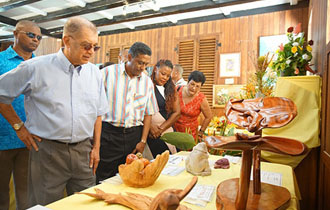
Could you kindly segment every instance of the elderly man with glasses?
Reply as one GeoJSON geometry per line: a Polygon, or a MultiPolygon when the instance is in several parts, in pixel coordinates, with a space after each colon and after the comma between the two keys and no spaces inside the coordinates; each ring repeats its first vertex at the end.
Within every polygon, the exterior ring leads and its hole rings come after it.
{"type": "MultiPolygon", "coordinates": [[[[72,17],[65,23],[63,33],[64,48],[60,49],[58,53],[42,56],[24,62],[15,69],[0,77],[0,112],[13,127],[17,135],[30,151],[28,183],[29,197],[29,207],[37,204],[46,205],[63,197],[64,188],[69,195],[95,185],[95,173],[99,160],[100,137],[102,124],[101,116],[109,111],[101,73],[95,65],[88,62],[98,48],[98,35],[96,27],[89,21],[80,17],[72,17]],[[21,94],[25,94],[25,110],[28,118],[24,124],[16,114],[11,105],[12,101],[21,94]]],[[[28,35],[25,30],[22,35],[28,35]]],[[[33,38],[38,40],[38,35],[33,38]]]]}
{"type": "MultiPolygon", "coordinates": [[[[27,209],[27,186],[28,166],[29,152],[25,145],[17,136],[14,129],[11,126],[0,114],[0,172],[0,209],[9,210],[9,184],[12,173],[15,187],[16,203],[17,209],[27,209]]],[[[6,51],[0,52],[0,76],[15,68],[24,61],[34,57],[33,51],[36,50],[42,37],[38,25],[30,21],[19,21],[16,25],[15,31],[13,32],[15,37],[13,46],[8,47],[6,51]]],[[[26,118],[24,110],[24,96],[22,95],[14,100],[12,104],[19,117],[24,121],[26,118]]]]}

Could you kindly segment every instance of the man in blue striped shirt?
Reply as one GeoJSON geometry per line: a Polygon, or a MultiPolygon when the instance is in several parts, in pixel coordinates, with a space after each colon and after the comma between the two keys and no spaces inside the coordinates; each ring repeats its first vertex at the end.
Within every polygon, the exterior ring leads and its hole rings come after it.
{"type": "Polygon", "coordinates": [[[142,73],[149,63],[151,54],[151,49],[145,44],[141,42],[136,42],[130,48],[128,54],[128,62],[109,66],[102,70],[109,106],[109,112],[103,117],[100,154],[100,163],[97,172],[97,182],[101,181],[115,175],[118,171],[118,165],[125,163],[126,157],[129,153],[143,152],[146,142],[148,133],[150,128],[151,116],[158,111],[158,107],[154,92],[153,82],[146,74],[142,73]]]}
{"type": "Polygon", "coordinates": [[[15,69],[5,74],[0,77],[0,112],[15,129],[15,123],[20,125],[16,132],[17,136],[21,139],[30,150],[28,183],[29,197],[29,207],[37,204],[46,205],[62,198],[65,188],[69,195],[95,185],[95,172],[98,165],[102,116],[108,111],[108,107],[101,73],[97,67],[88,61],[99,48],[97,28],[89,21],[80,17],[72,17],[65,23],[63,33],[64,48],[53,54],[38,57],[24,62],[15,69]],[[14,99],[21,94],[25,94],[25,109],[27,121],[23,124],[10,105],[14,99]]]}
{"type": "MultiPolygon", "coordinates": [[[[0,115],[0,174],[0,209],[7,210],[9,209],[9,184],[11,175],[13,174],[13,179],[15,188],[16,202],[16,209],[27,209],[27,186],[28,166],[29,152],[25,145],[17,136],[11,125],[0,115]]],[[[1,75],[17,67],[22,62],[34,57],[33,51],[37,49],[42,38],[40,28],[34,22],[23,20],[25,21],[19,21],[16,25],[14,33],[14,45],[9,47],[4,51],[0,53],[0,75],[1,75]]],[[[26,118],[24,110],[24,96],[22,95],[13,101],[12,105],[18,115],[22,120],[24,122],[26,118]]]]}

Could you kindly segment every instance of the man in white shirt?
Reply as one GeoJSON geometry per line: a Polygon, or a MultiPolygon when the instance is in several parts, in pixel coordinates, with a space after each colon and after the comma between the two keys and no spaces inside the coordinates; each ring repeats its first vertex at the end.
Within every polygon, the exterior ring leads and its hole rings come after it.
{"type": "Polygon", "coordinates": [[[173,81],[176,86],[183,86],[187,85],[187,83],[182,77],[183,71],[184,69],[180,66],[182,65],[176,64],[173,66],[173,70],[171,76],[171,77],[173,81]]]}

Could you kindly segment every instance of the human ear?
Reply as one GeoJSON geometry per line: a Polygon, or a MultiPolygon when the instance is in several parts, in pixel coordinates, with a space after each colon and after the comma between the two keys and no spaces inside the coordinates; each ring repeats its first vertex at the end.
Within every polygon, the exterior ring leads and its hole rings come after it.
{"type": "Polygon", "coordinates": [[[70,40],[69,36],[64,36],[62,39],[65,47],[70,48],[70,40]]]}

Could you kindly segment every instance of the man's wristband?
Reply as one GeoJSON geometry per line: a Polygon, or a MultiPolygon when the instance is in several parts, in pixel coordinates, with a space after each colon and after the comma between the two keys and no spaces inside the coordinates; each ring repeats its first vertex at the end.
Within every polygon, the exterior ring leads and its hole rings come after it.
{"type": "Polygon", "coordinates": [[[145,145],[147,141],[142,139],[141,140],[140,142],[144,143],[145,145]]]}

